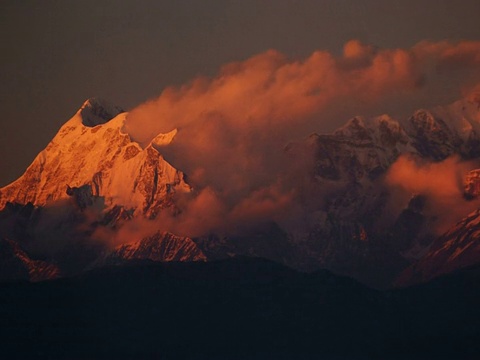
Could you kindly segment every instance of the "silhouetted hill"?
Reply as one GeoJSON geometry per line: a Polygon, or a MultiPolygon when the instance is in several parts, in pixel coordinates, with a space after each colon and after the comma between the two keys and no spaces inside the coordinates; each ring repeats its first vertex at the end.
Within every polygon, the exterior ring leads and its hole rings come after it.
{"type": "Polygon", "coordinates": [[[442,358],[472,358],[480,349],[480,268],[471,268],[420,286],[386,292],[372,290],[351,279],[336,276],[327,271],[305,274],[266,260],[240,257],[222,261],[190,263],[157,263],[138,261],[122,266],[96,269],[77,277],[37,283],[17,282],[0,285],[0,353],[3,358],[69,359],[116,358],[135,359],[220,358],[224,359],[381,358],[409,359],[442,358]]]}

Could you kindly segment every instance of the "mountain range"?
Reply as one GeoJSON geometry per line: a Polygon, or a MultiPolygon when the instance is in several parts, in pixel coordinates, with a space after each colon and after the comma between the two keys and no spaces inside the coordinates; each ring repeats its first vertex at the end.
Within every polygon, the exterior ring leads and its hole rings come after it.
{"type": "Polygon", "coordinates": [[[272,220],[265,221],[247,232],[225,234],[212,232],[190,237],[165,231],[162,214],[168,214],[170,220],[182,212],[182,198],[196,195],[197,189],[183,172],[161,155],[175,139],[179,129],[160,134],[147,144],[140,144],[130,137],[124,127],[128,114],[118,107],[96,98],[87,100],[70,120],[65,123],[44,150],[40,152],[22,176],[0,190],[0,232],[3,257],[1,279],[28,279],[34,281],[77,274],[97,267],[144,259],[156,261],[208,261],[242,255],[267,258],[302,271],[324,269],[355,278],[371,286],[382,288],[417,283],[480,262],[477,243],[478,223],[477,199],[479,178],[474,170],[480,159],[480,98],[470,97],[442,107],[417,110],[407,119],[397,120],[385,114],[374,118],[355,117],[331,134],[313,134],[303,140],[286,144],[283,156],[293,162],[306,153],[313,155],[307,178],[300,181],[296,189],[297,203],[302,209],[302,221],[291,226],[272,220]],[[402,164],[414,164],[420,172],[449,161],[457,167],[458,193],[454,192],[453,201],[461,209],[450,216],[448,208],[439,211],[433,190],[439,190],[434,180],[417,189],[400,181],[391,182],[392,173],[402,164]]]}

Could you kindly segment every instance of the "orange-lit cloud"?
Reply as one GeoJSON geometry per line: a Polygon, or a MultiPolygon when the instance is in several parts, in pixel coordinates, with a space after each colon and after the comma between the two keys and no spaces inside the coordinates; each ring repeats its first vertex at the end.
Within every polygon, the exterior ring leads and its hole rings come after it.
{"type": "Polygon", "coordinates": [[[369,45],[364,45],[355,39],[345,44],[344,53],[340,58],[324,51],[317,51],[302,61],[292,61],[276,51],[271,50],[242,62],[231,63],[223,67],[217,77],[212,79],[198,78],[191,83],[179,88],[168,88],[156,99],[139,106],[130,113],[127,128],[134,138],[142,142],[147,142],[158,133],[184,127],[211,117],[218,117],[233,130],[262,129],[283,126],[288,132],[292,127],[304,125],[305,118],[319,113],[327,105],[342,98],[352,98],[369,103],[379,101],[384,97],[403,90],[412,90],[421,84],[422,74],[414,51],[401,49],[387,50],[379,50],[369,45]]]}
{"type": "Polygon", "coordinates": [[[407,156],[402,156],[391,166],[387,175],[386,180],[390,185],[397,185],[412,193],[431,195],[435,197],[445,197],[461,195],[461,190],[462,178],[468,169],[468,165],[459,161],[458,157],[451,157],[439,163],[425,163],[407,156]]]}
{"type": "Polygon", "coordinates": [[[471,101],[478,102],[480,102],[480,83],[476,83],[476,84],[464,86],[462,90],[463,96],[471,101]]]}
{"type": "Polygon", "coordinates": [[[471,67],[475,67],[480,65],[480,41],[464,41],[456,43],[452,43],[447,41],[435,42],[423,41],[413,47],[413,53],[422,61],[427,60],[433,62],[441,69],[449,69],[471,67]]]}
{"type": "Polygon", "coordinates": [[[461,161],[457,156],[451,157],[437,163],[424,162],[409,156],[401,156],[390,168],[386,176],[386,182],[390,187],[400,189],[404,191],[404,195],[408,198],[414,194],[427,196],[428,202],[426,213],[431,218],[435,219],[432,230],[441,233],[445,231],[461,218],[478,207],[478,201],[471,202],[466,200],[463,195],[463,183],[466,172],[476,167],[474,163],[461,161]]]}
{"type": "MultiPolygon", "coordinates": [[[[406,102],[417,97],[420,90],[428,86],[433,67],[444,72],[453,72],[460,68],[478,69],[480,53],[480,42],[440,43],[422,42],[409,49],[381,49],[353,40],[346,43],[340,57],[325,51],[316,51],[304,60],[292,60],[277,51],[270,50],[246,60],[225,65],[214,78],[200,77],[181,87],[165,89],[160,96],[133,109],[128,116],[126,129],[134,139],[145,145],[159,133],[165,133],[177,128],[178,132],[173,142],[159,150],[172,165],[187,173],[189,180],[196,192],[182,205],[183,213],[162,219],[165,229],[194,235],[214,229],[236,228],[239,222],[271,219],[278,215],[280,209],[295,207],[295,194],[310,170],[300,166],[285,155],[284,147],[289,141],[306,137],[311,133],[330,130],[347,120],[346,116],[358,115],[357,111],[373,112],[375,108],[394,99],[406,102]]],[[[395,178],[401,178],[401,161],[392,172],[395,178]]],[[[454,192],[452,182],[443,186],[454,192]]],[[[459,87],[454,90],[457,96],[461,91],[459,87]]]]}

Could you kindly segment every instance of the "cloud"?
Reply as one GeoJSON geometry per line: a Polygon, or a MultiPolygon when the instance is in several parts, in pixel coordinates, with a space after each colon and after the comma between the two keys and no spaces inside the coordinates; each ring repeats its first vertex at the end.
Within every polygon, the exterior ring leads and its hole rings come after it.
{"type": "Polygon", "coordinates": [[[386,179],[388,184],[399,186],[412,193],[419,193],[441,198],[442,197],[458,196],[462,194],[462,187],[461,189],[462,177],[468,167],[465,163],[462,163],[458,157],[451,157],[441,162],[435,163],[423,162],[412,157],[402,156],[389,169],[386,179]]]}
{"type": "Polygon", "coordinates": [[[476,67],[480,65],[480,41],[463,41],[456,43],[452,43],[447,41],[435,42],[423,41],[414,46],[412,50],[419,60],[424,61],[429,61],[435,63],[438,69],[444,70],[463,69],[466,67],[476,67]]]}
{"type": "Polygon", "coordinates": [[[127,128],[134,138],[142,142],[147,142],[157,134],[177,128],[181,129],[190,126],[194,123],[204,122],[211,117],[218,117],[233,130],[263,129],[281,126],[287,132],[294,128],[303,127],[306,119],[318,114],[333,101],[353,99],[369,102],[376,102],[392,93],[396,93],[401,90],[411,90],[421,84],[422,74],[417,66],[414,52],[400,49],[388,50],[378,50],[369,45],[364,45],[355,39],[345,44],[343,57],[336,57],[327,51],[316,51],[302,61],[288,59],[277,51],[271,50],[246,60],[225,65],[214,79],[199,78],[179,88],[168,88],[156,99],[139,106],[130,113],[127,128]]]}
{"type": "Polygon", "coordinates": [[[180,236],[197,237],[212,234],[222,235],[247,233],[251,229],[260,224],[277,220],[281,221],[292,201],[292,193],[285,193],[273,185],[272,188],[264,188],[253,192],[238,200],[238,203],[228,206],[225,198],[210,187],[203,188],[198,193],[188,194],[182,194],[176,201],[178,211],[163,211],[153,220],[140,219],[125,224],[114,236],[114,244],[139,240],[159,229],[173,233],[180,236]]]}
{"type": "Polygon", "coordinates": [[[479,102],[480,104],[480,82],[472,85],[468,85],[464,86],[462,90],[463,96],[473,102],[479,102]]]}
{"type": "MultiPolygon", "coordinates": [[[[290,59],[277,51],[270,50],[245,60],[225,65],[214,78],[199,77],[180,87],[166,88],[160,96],[133,109],[128,115],[126,129],[131,136],[145,146],[158,134],[178,129],[178,133],[171,145],[158,149],[172,165],[186,173],[196,192],[180,204],[182,212],[174,217],[161,215],[164,228],[196,235],[214,229],[239,229],[243,223],[276,218],[288,208],[296,208],[295,199],[309,174],[308,160],[313,154],[305,153],[305,159],[291,159],[283,149],[290,141],[304,138],[313,132],[323,133],[341,124],[349,117],[360,113],[375,114],[385,110],[385,104],[395,103],[397,108],[407,108],[420,99],[433,96],[438,87],[431,77],[465,68],[476,70],[479,64],[480,42],[422,42],[409,49],[382,49],[353,40],[346,43],[340,57],[326,51],[316,51],[303,60],[290,59]]],[[[457,87],[448,89],[457,97],[466,81],[462,80],[457,87]]],[[[395,177],[401,177],[401,161],[395,169],[395,177]]],[[[453,184],[444,184],[445,188],[454,189],[453,184]]],[[[476,75],[467,78],[470,82],[476,75]]]]}
{"type": "Polygon", "coordinates": [[[427,217],[434,220],[431,224],[433,230],[439,234],[445,231],[464,216],[478,207],[478,201],[467,201],[463,195],[463,183],[465,175],[469,171],[477,167],[475,162],[469,161],[461,161],[458,156],[452,156],[440,162],[435,163],[423,161],[410,156],[402,156],[390,167],[385,179],[387,184],[392,188],[403,192],[403,203],[404,205],[413,194],[426,196],[428,200],[427,207],[425,210],[427,217]]]}

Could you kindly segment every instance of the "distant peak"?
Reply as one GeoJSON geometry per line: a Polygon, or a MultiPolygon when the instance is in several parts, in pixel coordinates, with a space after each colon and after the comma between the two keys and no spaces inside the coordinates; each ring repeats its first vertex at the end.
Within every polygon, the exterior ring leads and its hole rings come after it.
{"type": "Polygon", "coordinates": [[[345,125],[341,127],[334,132],[334,135],[341,136],[359,138],[363,138],[365,139],[370,138],[368,129],[367,128],[366,120],[360,116],[356,116],[348,121],[345,125]]]}
{"type": "Polygon", "coordinates": [[[82,124],[89,127],[93,127],[108,122],[119,114],[124,112],[123,109],[104,100],[99,98],[90,98],[84,102],[82,106],[78,112],[82,119],[82,124]]]}

